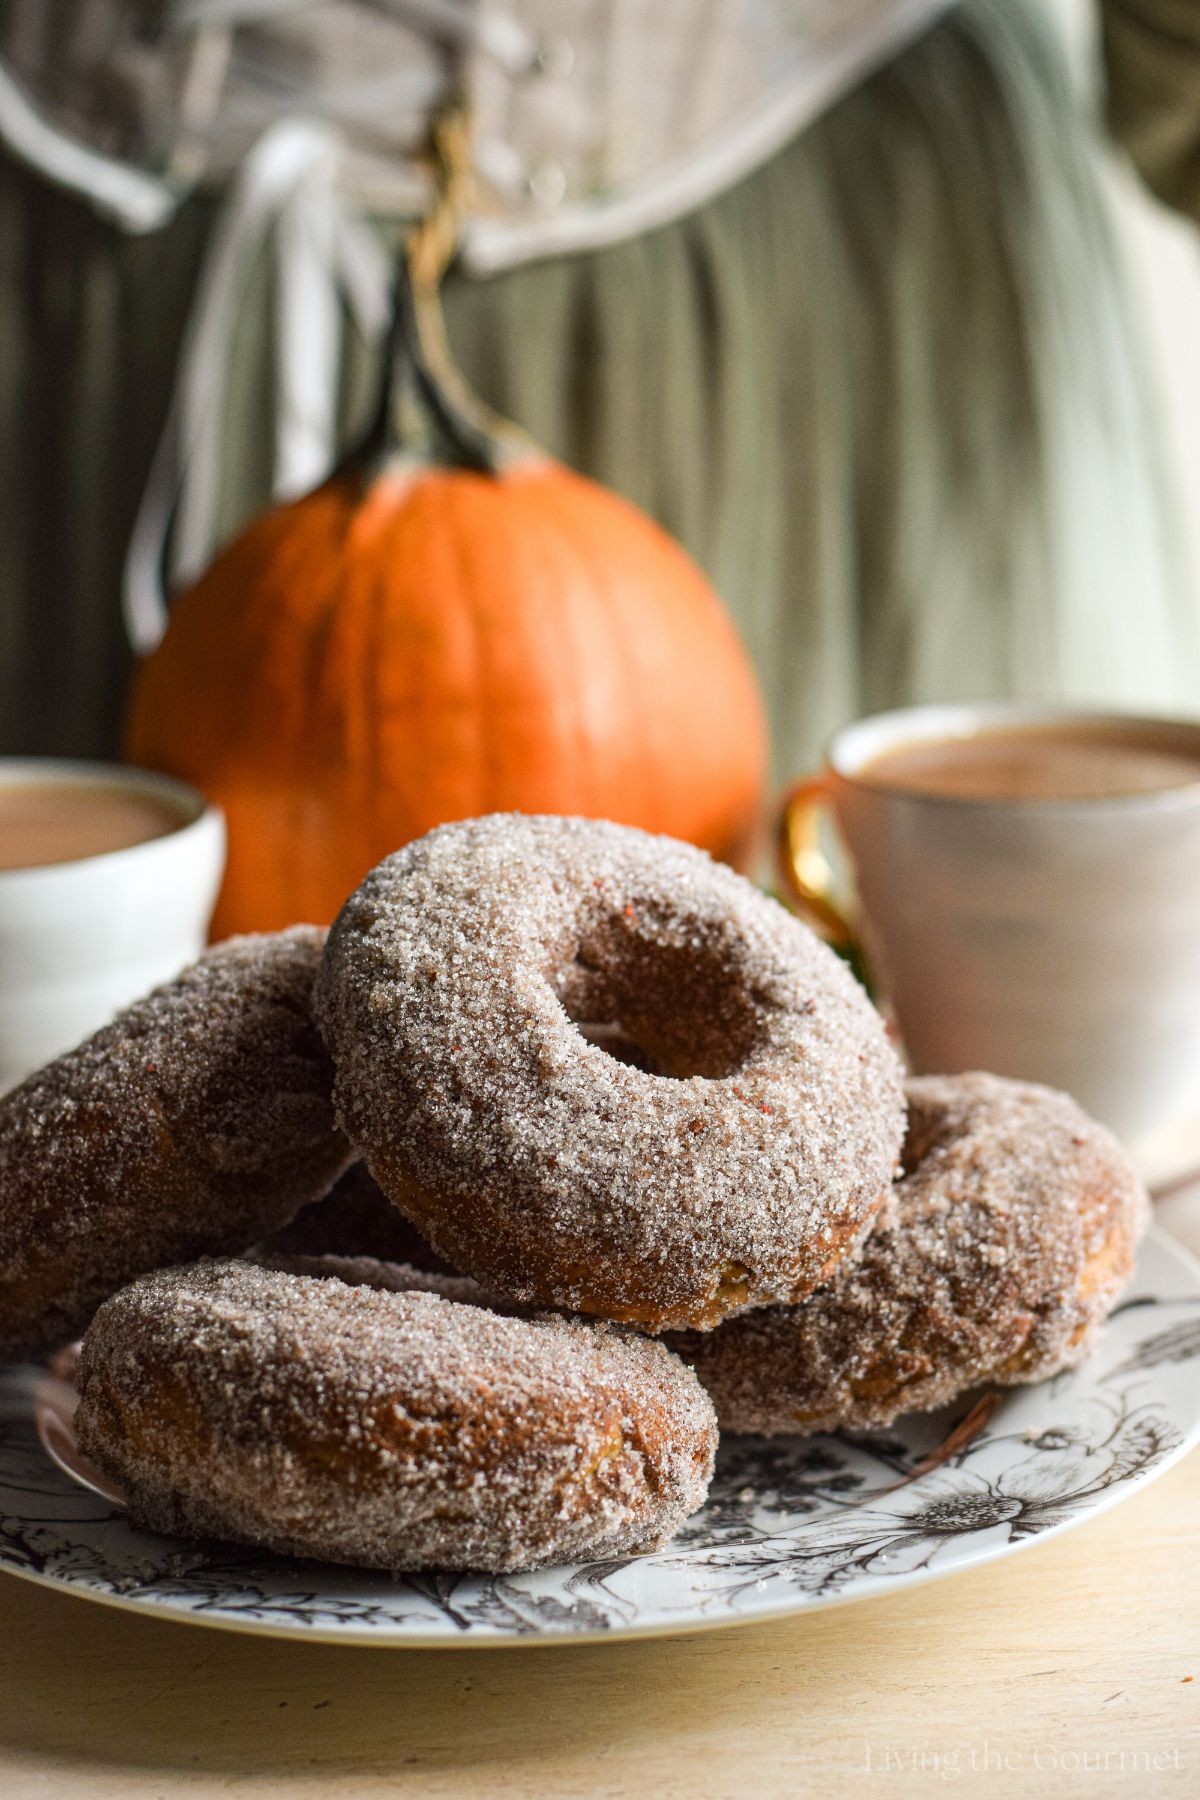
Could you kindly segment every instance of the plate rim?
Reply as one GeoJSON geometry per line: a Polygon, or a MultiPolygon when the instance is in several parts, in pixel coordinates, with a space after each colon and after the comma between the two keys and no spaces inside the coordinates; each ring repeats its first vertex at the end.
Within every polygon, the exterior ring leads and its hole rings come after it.
{"type": "MultiPolygon", "coordinates": [[[[494,1626],[477,1624],[464,1631],[430,1633],[383,1626],[364,1627],[351,1623],[338,1628],[235,1617],[215,1609],[196,1609],[176,1600],[110,1591],[83,1578],[72,1579],[0,1561],[0,1573],[51,1591],[79,1598],[124,1614],[282,1642],[365,1649],[422,1651],[542,1649],[688,1637],[775,1622],[907,1593],[916,1587],[969,1573],[1026,1552],[1085,1525],[1147,1489],[1200,1446],[1200,1404],[1195,1417],[1178,1442],[1149,1467],[1108,1488],[1087,1507],[1031,1535],[985,1547],[961,1561],[916,1568],[890,1575],[865,1575],[842,1592],[812,1595],[784,1594],[738,1613],[695,1614],[667,1621],[622,1623],[603,1630],[507,1633],[494,1626]]],[[[1200,1300],[1200,1258],[1168,1228],[1156,1220],[1149,1226],[1144,1243],[1154,1242],[1191,1279],[1195,1290],[1191,1298],[1200,1300]]]]}
{"type": "Polygon", "coordinates": [[[621,1625],[604,1631],[503,1633],[490,1626],[477,1626],[459,1635],[403,1633],[391,1628],[348,1626],[339,1630],[234,1619],[227,1614],[106,1591],[82,1581],[70,1582],[36,1571],[0,1564],[0,1575],[139,1617],[281,1642],[363,1649],[427,1651],[541,1649],[619,1644],[657,1639],[674,1639],[765,1625],[907,1593],[916,1587],[952,1579],[1025,1553],[1084,1526],[1147,1489],[1200,1446],[1200,1418],[1192,1434],[1158,1460],[1152,1469],[1115,1488],[1078,1517],[1068,1518],[1029,1537],[994,1546],[961,1563],[916,1569],[892,1576],[867,1576],[844,1593],[789,1599],[738,1614],[699,1616],[678,1622],[621,1625]]]}

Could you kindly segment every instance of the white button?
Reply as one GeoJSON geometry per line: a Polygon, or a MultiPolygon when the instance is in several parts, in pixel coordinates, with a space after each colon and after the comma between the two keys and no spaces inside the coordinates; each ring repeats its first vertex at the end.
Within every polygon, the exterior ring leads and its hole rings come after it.
{"type": "Polygon", "coordinates": [[[553,36],[537,40],[533,62],[533,73],[551,81],[567,80],[573,72],[575,64],[575,51],[570,41],[563,36],[553,36]]]}
{"type": "Polygon", "coordinates": [[[543,159],[531,169],[526,180],[528,194],[538,207],[545,210],[551,210],[561,205],[567,191],[567,177],[561,165],[552,159],[543,159]]]}

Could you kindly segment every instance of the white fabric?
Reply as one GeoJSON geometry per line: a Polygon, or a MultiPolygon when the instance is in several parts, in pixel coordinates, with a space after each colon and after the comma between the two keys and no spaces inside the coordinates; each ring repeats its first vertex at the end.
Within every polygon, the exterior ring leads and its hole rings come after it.
{"type": "Polygon", "coordinates": [[[168,622],[163,577],[168,539],[171,585],[187,583],[203,569],[213,553],[219,469],[221,413],[238,302],[248,270],[274,226],[280,262],[276,381],[275,494],[283,499],[315,485],[328,470],[337,445],[335,408],[340,354],[340,295],[344,294],[364,332],[377,335],[386,323],[390,277],[387,258],[370,227],[346,214],[337,197],[338,140],[324,128],[304,121],[285,121],[271,128],[244,163],[212,233],[186,327],[176,386],[133,532],[125,569],[124,611],[131,642],[139,654],[154,649],[168,622]]]}
{"type": "Polygon", "coordinates": [[[468,99],[476,123],[477,215],[467,222],[462,260],[480,274],[536,257],[599,247],[668,222],[735,183],[940,15],[954,0],[637,0],[175,0],[156,35],[124,0],[9,0],[0,10],[0,56],[25,89],[23,126],[40,118],[41,130],[8,130],[9,140],[26,161],[96,199],[101,189],[88,157],[115,171],[123,166],[84,145],[126,146],[130,175],[154,182],[136,163],[166,168],[173,184],[150,188],[165,218],[186,182],[224,185],[269,127],[295,115],[321,122],[345,136],[337,180],[345,197],[364,211],[411,219],[430,204],[430,170],[423,153],[431,116],[452,96],[468,99]],[[219,85],[197,78],[193,55],[208,33],[220,38],[219,85]]]}
{"type": "MultiPolygon", "coordinates": [[[[780,151],[798,132],[947,9],[953,0],[893,0],[888,6],[848,4],[847,13],[859,13],[851,29],[833,30],[826,14],[824,33],[813,37],[791,79],[763,93],[724,121],[720,133],[663,162],[631,184],[616,184],[600,197],[548,207],[544,216],[525,219],[484,214],[466,220],[461,250],[465,265],[476,275],[488,275],[536,258],[605,247],[666,224],[729,188],[780,151]]],[[[482,142],[478,150],[485,174],[499,167],[503,139],[482,142]]]]}
{"type": "Polygon", "coordinates": [[[125,164],[55,130],[38,114],[5,69],[0,64],[0,139],[19,160],[37,168],[57,184],[87,197],[98,211],[126,230],[139,233],[156,229],[168,220],[177,206],[177,195],[169,185],[141,169],[125,164]]]}

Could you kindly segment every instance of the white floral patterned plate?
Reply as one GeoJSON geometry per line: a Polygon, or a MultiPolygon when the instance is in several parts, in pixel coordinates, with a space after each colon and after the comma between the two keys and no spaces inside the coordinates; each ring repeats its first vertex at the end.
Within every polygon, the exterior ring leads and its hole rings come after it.
{"type": "Polygon", "coordinates": [[[872,1438],[726,1439],[709,1502],[665,1551],[642,1558],[507,1576],[383,1575],[305,1563],[220,1544],[165,1540],[130,1528],[118,1503],[66,1471],[74,1456],[68,1417],[37,1399],[39,1375],[12,1371],[0,1381],[0,1568],[81,1596],[163,1617],[274,1635],[366,1645],[424,1647],[569,1642],[669,1633],[768,1618],[870,1597],[990,1561],[1086,1519],[1135,1493],[1200,1439],[1200,1268],[1172,1238],[1155,1230],[1142,1250],[1137,1276],[1096,1355],[1081,1369],[1038,1386],[1006,1392],[982,1429],[925,1473],[921,1465],[949,1440],[961,1412],[906,1420],[872,1438]]]}

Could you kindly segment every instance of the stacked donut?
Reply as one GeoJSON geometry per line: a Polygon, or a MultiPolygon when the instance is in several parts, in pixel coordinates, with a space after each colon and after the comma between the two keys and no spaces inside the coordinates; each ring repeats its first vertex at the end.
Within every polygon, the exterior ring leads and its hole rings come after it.
{"type": "Polygon", "coordinates": [[[79,1365],[79,1443],[125,1491],[135,1523],[361,1565],[506,1570],[657,1548],[704,1502],[720,1427],[762,1433],[874,1426],[989,1384],[1037,1380],[1082,1358],[1128,1276],[1146,1196],[1118,1145],[1063,1095],[978,1074],[907,1084],[879,1017],[839,960],[768,897],[691,847],[610,824],[505,814],[442,827],[383,862],[347,901],[326,942],[311,928],[228,943],[0,1102],[0,1355],[42,1354],[87,1329],[79,1365]]]}

